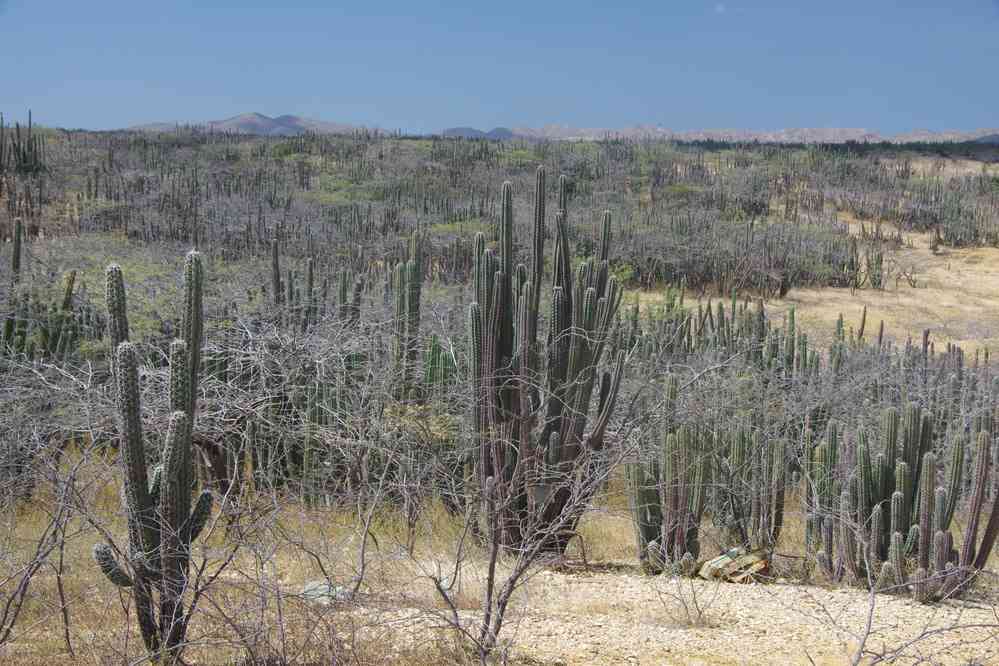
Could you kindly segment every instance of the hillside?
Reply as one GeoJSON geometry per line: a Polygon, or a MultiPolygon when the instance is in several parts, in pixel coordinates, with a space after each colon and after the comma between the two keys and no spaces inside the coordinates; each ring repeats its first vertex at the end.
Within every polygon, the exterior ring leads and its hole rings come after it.
{"type": "MultiPolygon", "coordinates": [[[[264,136],[293,136],[311,132],[333,134],[348,133],[360,128],[347,124],[310,119],[292,115],[283,115],[273,118],[256,112],[237,115],[226,119],[195,123],[194,126],[217,131],[227,131],[264,136]]],[[[158,122],[130,128],[135,130],[157,132],[166,132],[173,131],[178,127],[177,123],[158,122]]]]}
{"type": "Polygon", "coordinates": [[[502,128],[498,127],[486,132],[470,127],[460,127],[456,128],[449,128],[442,131],[442,135],[446,137],[467,138],[482,138],[496,140],[503,140],[515,137],[514,132],[507,128],[502,128]]]}

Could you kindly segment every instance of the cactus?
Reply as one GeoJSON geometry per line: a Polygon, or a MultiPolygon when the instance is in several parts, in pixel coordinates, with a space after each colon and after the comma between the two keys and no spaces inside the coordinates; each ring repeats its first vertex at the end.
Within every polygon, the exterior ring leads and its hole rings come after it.
{"type": "Polygon", "coordinates": [[[667,436],[663,451],[662,476],[663,520],[661,549],[666,562],[678,562],[688,555],[695,560],[700,556],[699,530],[705,502],[708,445],[704,442],[711,436],[686,426],[667,436]]]}
{"type": "Polygon", "coordinates": [[[649,463],[633,462],[626,466],[629,505],[635,529],[638,558],[645,573],[656,574],[661,573],[663,566],[659,552],[659,545],[663,527],[662,505],[658,486],[659,480],[659,465],[656,460],[649,463]]]}
{"type": "Polygon", "coordinates": [[[446,350],[437,335],[432,335],[427,349],[424,355],[424,370],[423,383],[428,391],[439,393],[448,384],[452,382],[457,374],[457,366],[453,354],[446,350]]]}
{"type": "MultiPolygon", "coordinates": [[[[708,457],[704,443],[710,436],[685,426],[665,435],[659,458],[646,463],[638,462],[628,464],[628,497],[636,532],[639,559],[646,573],[659,573],[668,567],[677,568],[686,573],[691,573],[700,553],[699,530],[705,504],[707,483],[706,478],[708,457]]],[[[675,386],[675,377],[669,380],[675,386]]]]}
{"type": "Polygon", "coordinates": [[[758,431],[751,434],[747,429],[739,429],[730,442],[728,458],[731,514],[730,536],[733,540],[754,550],[772,551],[776,545],[783,523],[786,477],[786,442],[782,439],[764,441],[758,431]]]}
{"type": "Polygon", "coordinates": [[[903,535],[899,532],[893,532],[891,538],[889,548],[889,561],[895,576],[896,585],[905,585],[907,581],[904,552],[903,535]]]}
{"type": "Polygon", "coordinates": [[[192,251],[185,262],[185,296],[182,320],[182,339],[175,340],[170,347],[169,403],[171,411],[160,468],[149,483],[146,465],[146,444],[142,426],[138,376],[139,358],[135,347],[128,339],[127,312],[123,277],[117,265],[109,266],[107,272],[109,334],[115,346],[113,368],[117,389],[117,403],[121,436],[121,462],[125,491],[125,508],[128,520],[129,550],[125,558],[127,567],[119,563],[110,545],[102,544],[94,548],[94,559],[113,585],[132,588],[137,617],[144,642],[151,655],[177,655],[183,640],[187,625],[183,609],[183,594],[187,583],[191,541],[199,535],[211,512],[212,494],[204,491],[191,510],[192,473],[191,468],[192,425],[195,413],[203,322],[201,257],[192,251]],[[153,597],[158,594],[158,606],[153,597]]]}
{"type": "Polygon", "coordinates": [[[839,426],[837,422],[829,421],[825,439],[818,445],[807,450],[805,469],[807,483],[806,490],[806,540],[812,550],[822,541],[821,534],[826,517],[833,513],[837,494],[835,480],[839,456],[840,441],[839,426]]]}
{"type": "Polygon", "coordinates": [[[423,278],[422,257],[422,237],[416,232],[410,242],[410,258],[405,262],[401,262],[395,267],[393,283],[396,299],[395,326],[395,345],[394,349],[396,369],[400,382],[400,397],[407,398],[410,392],[410,381],[417,352],[420,321],[420,302],[423,278]]]}
{"type": "Polygon", "coordinates": [[[341,270],[338,274],[337,296],[338,314],[346,326],[355,326],[359,323],[360,317],[361,302],[364,285],[363,279],[359,275],[355,278],[348,270],[341,270]]]}
{"type": "MultiPolygon", "coordinates": [[[[473,419],[478,448],[478,482],[481,490],[492,489],[485,517],[503,548],[519,549],[540,533],[545,533],[543,550],[563,553],[583,507],[567,484],[582,484],[586,496],[596,490],[578,465],[603,448],[605,433],[616,402],[623,370],[623,352],[618,352],[613,371],[598,372],[620,304],[621,290],[609,270],[609,261],[590,258],[572,271],[566,210],[562,207],[556,215],[552,289],[552,312],[547,348],[547,369],[542,373],[537,337],[544,263],[544,205],[536,203],[531,271],[514,265],[512,185],[505,183],[502,189],[499,256],[486,248],[483,235],[476,236],[473,279],[474,302],[469,309],[473,374],[473,419]],[[595,419],[589,420],[594,387],[600,387],[595,419]],[[522,529],[526,523],[534,523],[528,534],[522,529]],[[571,501],[574,509],[564,511],[571,501]]],[[[538,171],[536,201],[545,197],[543,169],[538,171]]],[[[605,217],[604,246],[610,245],[610,219],[605,217]]],[[[566,179],[560,179],[560,202],[566,201],[566,179]]]]}
{"type": "Polygon", "coordinates": [[[12,243],[11,270],[12,280],[12,284],[16,286],[20,280],[20,276],[22,256],[23,230],[23,221],[19,218],[14,219],[14,229],[12,243]]]}
{"type": "MultiPolygon", "coordinates": [[[[82,307],[78,313],[73,311],[73,296],[76,280],[76,271],[70,271],[63,279],[63,299],[47,306],[34,299],[29,291],[19,295],[15,289],[11,293],[11,314],[5,320],[0,335],[0,354],[10,353],[27,355],[29,361],[44,355],[51,362],[63,362],[75,348],[81,334],[81,328],[86,325],[87,309],[82,307]]],[[[93,328],[84,328],[84,333],[94,333],[93,328]]]]}
{"type": "MultiPolygon", "coordinates": [[[[976,571],[983,568],[999,531],[999,512],[994,504],[985,533],[979,545],[978,531],[989,475],[991,438],[984,432],[979,434],[968,525],[960,555],[954,551],[953,538],[949,529],[954,509],[949,488],[960,488],[960,464],[963,454],[953,456],[948,485],[936,487],[937,467],[936,455],[929,451],[923,456],[919,477],[919,488],[916,494],[916,523],[911,525],[906,492],[912,485],[907,463],[900,460],[897,465],[895,478],[897,487],[890,500],[891,514],[890,537],[887,555],[888,559],[881,567],[877,583],[878,589],[885,589],[891,576],[899,586],[910,585],[914,599],[921,602],[944,598],[961,591],[976,571]],[[906,575],[906,557],[914,550],[916,554],[916,569],[910,581],[906,575]]],[[[879,513],[877,519],[872,519],[872,531],[881,521],[879,513]]],[[[962,446],[959,441],[952,446],[962,446]]],[[[872,546],[872,553],[879,549],[872,546]]]]}
{"type": "Polygon", "coordinates": [[[304,299],[304,303],[301,309],[301,329],[302,333],[306,333],[315,321],[317,314],[317,309],[315,300],[314,273],[314,261],[311,257],[307,259],[306,278],[306,283],[304,299]]]}
{"type": "Polygon", "coordinates": [[[283,293],[280,268],[279,246],[277,238],[273,238],[271,242],[272,293],[274,305],[280,307],[283,301],[283,293]]]}
{"type": "Polygon", "coordinates": [[[994,500],[989,517],[980,541],[978,536],[987,490],[991,476],[991,450],[992,442],[989,433],[983,431],[978,434],[976,450],[975,469],[972,481],[972,496],[968,512],[968,520],[958,564],[959,585],[964,585],[971,580],[975,572],[984,568],[999,535],[999,500],[994,500]]]}
{"type": "MultiPolygon", "coordinates": [[[[849,571],[856,581],[883,582],[882,562],[888,561],[895,577],[904,576],[904,563],[896,559],[916,552],[920,568],[929,572],[933,564],[931,554],[936,531],[947,532],[953,511],[944,489],[940,495],[936,489],[937,459],[929,450],[933,435],[932,417],[917,406],[910,403],[901,418],[895,409],[886,409],[881,418],[881,451],[872,459],[865,431],[857,432],[854,471],[846,489],[842,490],[838,518],[840,543],[836,549],[823,545],[826,572],[849,571]],[[891,554],[896,533],[903,538],[901,554],[891,554]],[[840,556],[838,565],[829,561],[834,551],[840,556]],[[881,514],[890,505],[890,524],[881,514]]],[[[814,510],[824,513],[829,505],[829,484],[835,473],[826,460],[836,449],[837,438],[830,433],[826,442],[816,449],[808,467],[813,470],[814,510]]],[[[949,485],[954,488],[960,488],[961,458],[956,455],[951,463],[949,485]]],[[[814,534],[807,540],[814,551],[816,541],[814,534]]],[[[928,588],[920,585],[919,594],[926,594],[928,588]]],[[[818,524],[813,518],[809,525],[818,524]]]]}
{"type": "Polygon", "coordinates": [[[351,279],[349,272],[345,270],[341,270],[338,274],[337,279],[337,298],[336,302],[338,307],[338,316],[344,320],[348,319],[350,310],[348,293],[351,279]]]}

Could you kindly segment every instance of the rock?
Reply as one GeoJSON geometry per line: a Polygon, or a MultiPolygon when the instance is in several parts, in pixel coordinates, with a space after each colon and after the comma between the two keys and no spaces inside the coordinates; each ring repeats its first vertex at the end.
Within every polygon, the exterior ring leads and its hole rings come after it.
{"type": "Polygon", "coordinates": [[[750,582],[758,575],[765,575],[769,565],[762,552],[748,552],[742,548],[735,548],[722,555],[706,562],[699,571],[699,576],[707,580],[722,579],[731,582],[750,582]]]}
{"type": "Polygon", "coordinates": [[[324,605],[331,605],[335,603],[349,601],[351,598],[351,591],[345,587],[331,584],[327,581],[323,580],[317,580],[306,583],[302,588],[300,592],[301,596],[308,601],[324,605]]]}

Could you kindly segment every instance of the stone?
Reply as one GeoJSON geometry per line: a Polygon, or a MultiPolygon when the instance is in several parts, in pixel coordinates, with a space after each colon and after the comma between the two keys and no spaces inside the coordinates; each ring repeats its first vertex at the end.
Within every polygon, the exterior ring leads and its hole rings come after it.
{"type": "Polygon", "coordinates": [[[300,592],[301,596],[308,601],[324,605],[333,605],[334,603],[350,601],[351,596],[351,592],[348,588],[338,585],[333,585],[324,580],[317,580],[306,583],[302,588],[300,592]]]}

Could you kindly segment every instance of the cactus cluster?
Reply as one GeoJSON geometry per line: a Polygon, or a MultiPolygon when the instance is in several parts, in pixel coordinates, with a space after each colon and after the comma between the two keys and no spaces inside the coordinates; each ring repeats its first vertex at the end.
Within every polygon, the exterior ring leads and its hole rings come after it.
{"type": "Polygon", "coordinates": [[[345,269],[338,272],[337,279],[337,294],[338,315],[345,326],[356,326],[360,322],[362,297],[364,289],[364,280],[362,276],[355,276],[349,271],[345,269]]]}
{"type": "Polygon", "coordinates": [[[158,467],[147,471],[147,444],[142,424],[139,383],[139,353],[130,341],[123,274],[117,264],[107,267],[108,330],[113,349],[112,370],[115,379],[120,433],[120,454],[129,537],[128,552],[118,559],[111,544],[97,544],[93,556],[106,577],[117,586],[131,588],[140,629],[147,649],[153,655],[176,653],[183,641],[186,629],[182,598],[187,585],[191,542],[199,536],[211,512],[212,496],[208,491],[201,492],[192,509],[192,436],[195,417],[203,330],[202,282],[203,274],[201,256],[192,250],[185,262],[185,295],[181,337],[170,344],[169,423],[158,467]]]}
{"type": "Polygon", "coordinates": [[[431,335],[427,349],[424,354],[423,375],[423,384],[428,393],[432,395],[441,393],[445,386],[452,384],[458,376],[458,369],[453,350],[446,348],[437,335],[431,335]]]}
{"type": "MultiPolygon", "coordinates": [[[[978,531],[981,523],[987,490],[991,476],[991,439],[988,433],[980,432],[977,438],[971,500],[968,510],[968,520],[960,553],[953,548],[954,540],[949,528],[954,509],[953,493],[960,485],[960,478],[953,479],[949,487],[934,487],[936,459],[934,454],[928,452],[924,459],[920,496],[917,570],[907,581],[904,559],[896,553],[892,561],[886,565],[882,578],[886,583],[893,578],[900,585],[910,584],[915,598],[920,601],[949,597],[964,588],[985,565],[999,535],[999,500],[994,502],[980,540],[978,531]]],[[[901,544],[900,534],[893,534],[893,543],[901,544]]],[[[960,458],[956,455],[952,464],[962,465],[960,458]]]]}
{"type": "Polygon", "coordinates": [[[772,552],[778,541],[783,525],[785,498],[787,482],[787,442],[782,438],[767,440],[758,429],[742,428],[738,429],[730,439],[727,461],[728,471],[728,508],[732,518],[729,528],[732,542],[745,546],[754,551],[772,552]]]}
{"type": "MultiPolygon", "coordinates": [[[[270,243],[271,265],[270,285],[262,284],[259,291],[266,296],[270,295],[277,323],[305,333],[309,331],[329,314],[331,283],[335,283],[335,313],[345,326],[354,327],[360,322],[362,298],[365,286],[364,278],[346,269],[324,274],[321,285],[317,289],[317,262],[311,255],[305,259],[304,282],[299,271],[289,268],[282,275],[282,264],[279,239],[273,238],[270,243]]],[[[411,246],[416,252],[420,246],[415,239],[411,246]]],[[[254,290],[248,290],[248,296],[252,300],[255,294],[254,290]]]]}
{"type": "MultiPolygon", "coordinates": [[[[713,433],[684,425],[678,428],[669,428],[663,439],[660,455],[647,462],[640,461],[627,464],[630,506],[636,530],[639,559],[647,573],[657,573],[670,569],[689,574],[694,572],[700,552],[699,530],[705,506],[710,472],[709,458],[713,445],[713,433]]],[[[677,388],[676,378],[672,376],[667,381],[666,405],[675,404],[677,388]]]]}
{"type": "MultiPolygon", "coordinates": [[[[827,574],[837,579],[847,572],[855,581],[877,576],[881,562],[887,561],[892,533],[898,530],[905,539],[906,553],[913,552],[918,542],[920,479],[926,477],[925,483],[935,483],[935,465],[928,469],[923,463],[933,443],[933,418],[916,404],[909,404],[901,417],[897,409],[889,408],[882,414],[880,451],[873,456],[865,430],[857,433],[854,455],[855,463],[846,481],[839,482],[839,462],[844,445],[838,424],[830,421],[824,442],[806,451],[806,486],[807,543],[817,550],[817,559],[827,574]],[[897,491],[897,508],[889,518],[886,514],[897,491]],[[837,530],[840,543],[836,547],[837,530]]],[[[959,483],[960,465],[951,467],[952,484],[959,483]]]]}
{"type": "Polygon", "coordinates": [[[410,396],[412,377],[417,356],[420,321],[420,309],[423,279],[422,247],[423,239],[418,231],[411,238],[408,261],[398,263],[393,272],[392,288],[395,298],[394,332],[395,336],[394,359],[399,386],[399,395],[404,399],[410,396]]]}
{"type": "Polygon", "coordinates": [[[22,356],[30,362],[41,359],[51,362],[60,363],[66,361],[76,348],[81,338],[100,336],[102,327],[101,318],[92,306],[85,304],[75,307],[74,300],[77,273],[74,269],[64,276],[62,299],[55,303],[44,304],[28,290],[17,290],[20,282],[23,234],[23,223],[19,218],[15,220],[11,262],[12,283],[9,298],[9,311],[0,328],[0,356],[22,356]]]}
{"type": "Polygon", "coordinates": [[[5,176],[8,169],[19,175],[38,175],[48,171],[45,163],[44,138],[42,134],[33,132],[33,123],[30,109],[28,115],[28,123],[23,133],[19,123],[15,123],[14,132],[10,135],[1,113],[0,116],[0,177],[5,176]]]}
{"type": "Polygon", "coordinates": [[[825,441],[810,451],[807,463],[807,540],[823,570],[836,580],[845,574],[849,579],[887,589],[911,589],[915,598],[922,601],[949,596],[963,587],[975,571],[982,569],[999,533],[999,511],[994,507],[979,547],[977,530],[984,504],[984,495],[989,475],[990,437],[986,432],[979,433],[968,527],[960,555],[954,549],[950,527],[963,483],[964,443],[951,442],[951,459],[945,485],[938,485],[939,467],[936,454],[932,450],[934,416],[912,403],[900,414],[892,407],[882,414],[880,451],[872,456],[865,430],[858,431],[853,452],[854,464],[841,482],[837,473],[842,442],[836,423],[830,423],[825,441]]]}
{"type": "Polygon", "coordinates": [[[476,236],[473,276],[474,301],[469,308],[469,338],[478,483],[484,497],[483,512],[488,531],[506,548],[520,549],[538,534],[545,534],[543,549],[558,553],[565,549],[581,509],[564,509],[580,505],[569,484],[576,483],[583,494],[594,492],[585,472],[587,461],[603,448],[605,435],[616,402],[623,371],[624,352],[618,352],[613,369],[602,373],[598,369],[611,336],[622,293],[609,268],[610,216],[606,214],[599,256],[590,258],[572,270],[569,244],[566,179],[560,178],[559,209],[555,216],[550,328],[546,350],[538,344],[546,232],[546,180],[543,166],[537,173],[530,267],[514,261],[514,226],[512,185],[503,184],[498,252],[487,248],[483,234],[476,236]],[[589,417],[594,386],[599,395],[594,418],[589,417]]]}
{"type": "Polygon", "coordinates": [[[628,496],[636,531],[639,558],[646,573],[656,573],[669,570],[692,574],[701,553],[699,531],[704,513],[709,507],[716,523],[723,527],[731,545],[757,551],[773,551],[782,530],[787,479],[787,446],[784,439],[766,439],[759,429],[744,427],[728,432],[686,425],[677,426],[678,380],[673,374],[667,376],[664,400],[666,431],[661,437],[661,448],[647,461],[641,460],[627,464],[628,496]]]}

